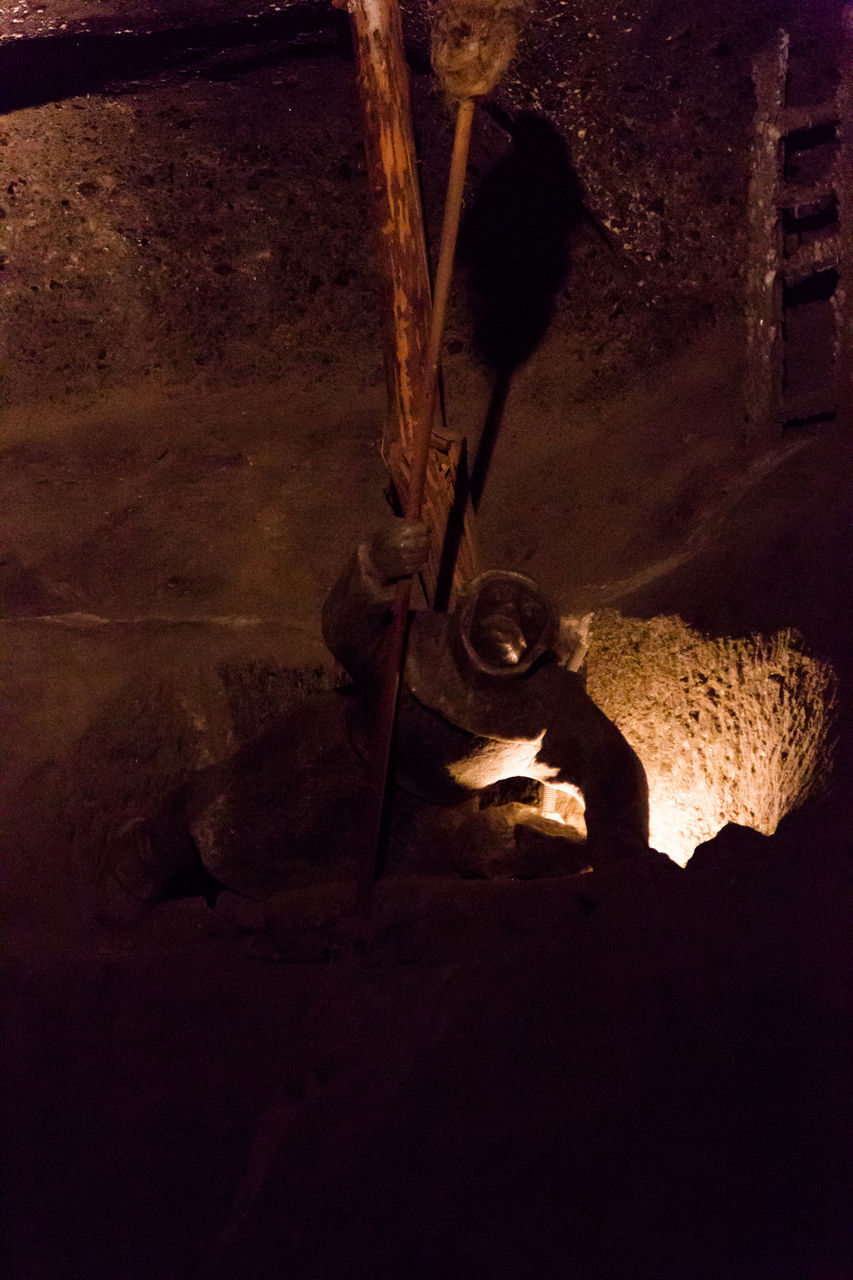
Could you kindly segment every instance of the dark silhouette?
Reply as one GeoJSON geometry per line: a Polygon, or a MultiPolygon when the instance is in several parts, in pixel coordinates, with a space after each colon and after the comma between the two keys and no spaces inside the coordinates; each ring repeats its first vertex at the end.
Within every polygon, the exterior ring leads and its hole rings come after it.
{"type": "Polygon", "coordinates": [[[513,139],[509,152],[487,173],[460,230],[459,261],[465,276],[474,327],[475,353],[495,374],[494,386],[469,480],[462,481],[448,526],[436,595],[435,608],[446,608],[462,526],[462,518],[468,498],[476,511],[481,497],[515,369],[531,357],[548,331],[557,295],[569,276],[571,234],[586,221],[606,240],[606,235],[584,203],[583,188],[571,162],[568,146],[554,125],[546,118],[524,111],[511,118],[500,114],[513,139]]]}
{"type": "Polygon", "coordinates": [[[347,17],[338,10],[314,11],[300,4],[282,12],[217,23],[205,22],[163,30],[115,33],[110,20],[89,19],[88,30],[45,35],[6,43],[0,49],[0,110],[3,114],[84,94],[107,93],[114,95],[135,90],[138,81],[168,71],[220,80],[266,65],[276,66],[298,57],[335,56],[351,57],[347,17]]]}
{"type": "Polygon", "coordinates": [[[551,122],[532,113],[518,113],[511,123],[512,143],[510,150],[485,177],[460,233],[460,263],[465,271],[474,323],[475,346],[481,359],[498,374],[510,372],[531,356],[543,339],[551,321],[556,295],[569,274],[569,235],[587,215],[581,184],[572,166],[565,141],[551,122]]]}

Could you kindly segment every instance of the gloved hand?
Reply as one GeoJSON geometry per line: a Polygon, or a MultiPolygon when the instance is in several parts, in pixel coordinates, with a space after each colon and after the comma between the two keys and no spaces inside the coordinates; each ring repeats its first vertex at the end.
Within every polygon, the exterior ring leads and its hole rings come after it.
{"type": "Polygon", "coordinates": [[[423,521],[409,522],[399,518],[392,525],[377,532],[369,543],[369,555],[372,567],[382,585],[386,586],[402,578],[412,576],[422,568],[428,559],[429,549],[429,529],[423,521]]]}

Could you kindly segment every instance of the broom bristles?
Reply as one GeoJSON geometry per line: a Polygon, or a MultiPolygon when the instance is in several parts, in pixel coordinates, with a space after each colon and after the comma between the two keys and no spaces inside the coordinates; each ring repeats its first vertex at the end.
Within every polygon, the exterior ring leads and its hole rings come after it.
{"type": "Polygon", "coordinates": [[[437,0],[430,10],[431,36],[431,60],[433,68],[447,94],[456,99],[480,97],[490,92],[505,72],[514,54],[522,24],[530,5],[530,0],[437,0]]]}

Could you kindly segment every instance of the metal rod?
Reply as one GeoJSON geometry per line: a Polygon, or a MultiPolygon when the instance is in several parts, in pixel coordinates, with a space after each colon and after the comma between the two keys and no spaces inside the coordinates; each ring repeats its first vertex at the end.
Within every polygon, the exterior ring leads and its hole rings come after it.
{"type": "Polygon", "coordinates": [[[416,415],[414,449],[406,512],[407,520],[419,520],[435,411],[439,370],[450,284],[460,220],[475,99],[468,98],[460,101],[458,108],[434,291],[432,312],[421,394],[416,415]]]}

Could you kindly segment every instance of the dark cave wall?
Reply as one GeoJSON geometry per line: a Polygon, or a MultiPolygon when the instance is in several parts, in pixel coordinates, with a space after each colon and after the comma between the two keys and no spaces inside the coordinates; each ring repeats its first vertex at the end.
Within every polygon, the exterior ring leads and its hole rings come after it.
{"type": "MultiPolygon", "coordinates": [[[[317,6],[290,6],[289,27],[270,27],[271,9],[251,23],[219,6],[164,5],[143,15],[131,6],[67,6],[26,16],[0,38],[0,56],[12,77],[7,105],[23,101],[45,58],[73,57],[78,81],[90,67],[92,92],[8,112],[0,127],[7,178],[3,203],[5,317],[3,385],[5,404],[99,392],[137,382],[218,386],[305,376],[373,386],[381,382],[378,307],[356,105],[341,22],[317,29],[317,6]],[[175,49],[166,42],[140,75],[138,43],[159,25],[176,27],[175,49]],[[320,57],[308,58],[291,28],[303,22],[320,57]],[[105,54],[104,32],[117,36],[105,54]]],[[[475,139],[469,195],[507,148],[502,111],[531,110],[554,123],[608,248],[583,217],[574,228],[569,277],[557,298],[553,333],[562,338],[573,390],[581,400],[613,394],[651,364],[672,355],[716,319],[729,322],[740,313],[746,230],[745,206],[753,99],[751,59],[784,16],[778,4],[737,5],[553,5],[542,1],[535,9],[515,64],[495,97],[498,122],[482,117],[475,139]]],[[[414,86],[426,209],[435,240],[451,129],[449,115],[425,77],[424,5],[404,5],[405,31],[415,65],[414,86]]],[[[815,59],[815,93],[832,78],[832,32],[838,6],[830,5],[815,25],[829,47],[815,59]]],[[[468,316],[460,301],[447,341],[458,362],[468,350],[468,316]]]]}
{"type": "Polygon", "coordinates": [[[359,351],[363,379],[380,378],[376,288],[367,254],[364,180],[359,141],[352,126],[354,104],[346,71],[336,61],[264,71],[221,83],[167,78],[129,95],[76,98],[15,113],[6,119],[3,138],[14,167],[6,196],[8,302],[5,375],[7,402],[103,391],[141,381],[164,384],[201,382],[216,386],[280,380],[293,368],[327,378],[343,360],[342,337],[359,351]]]}

